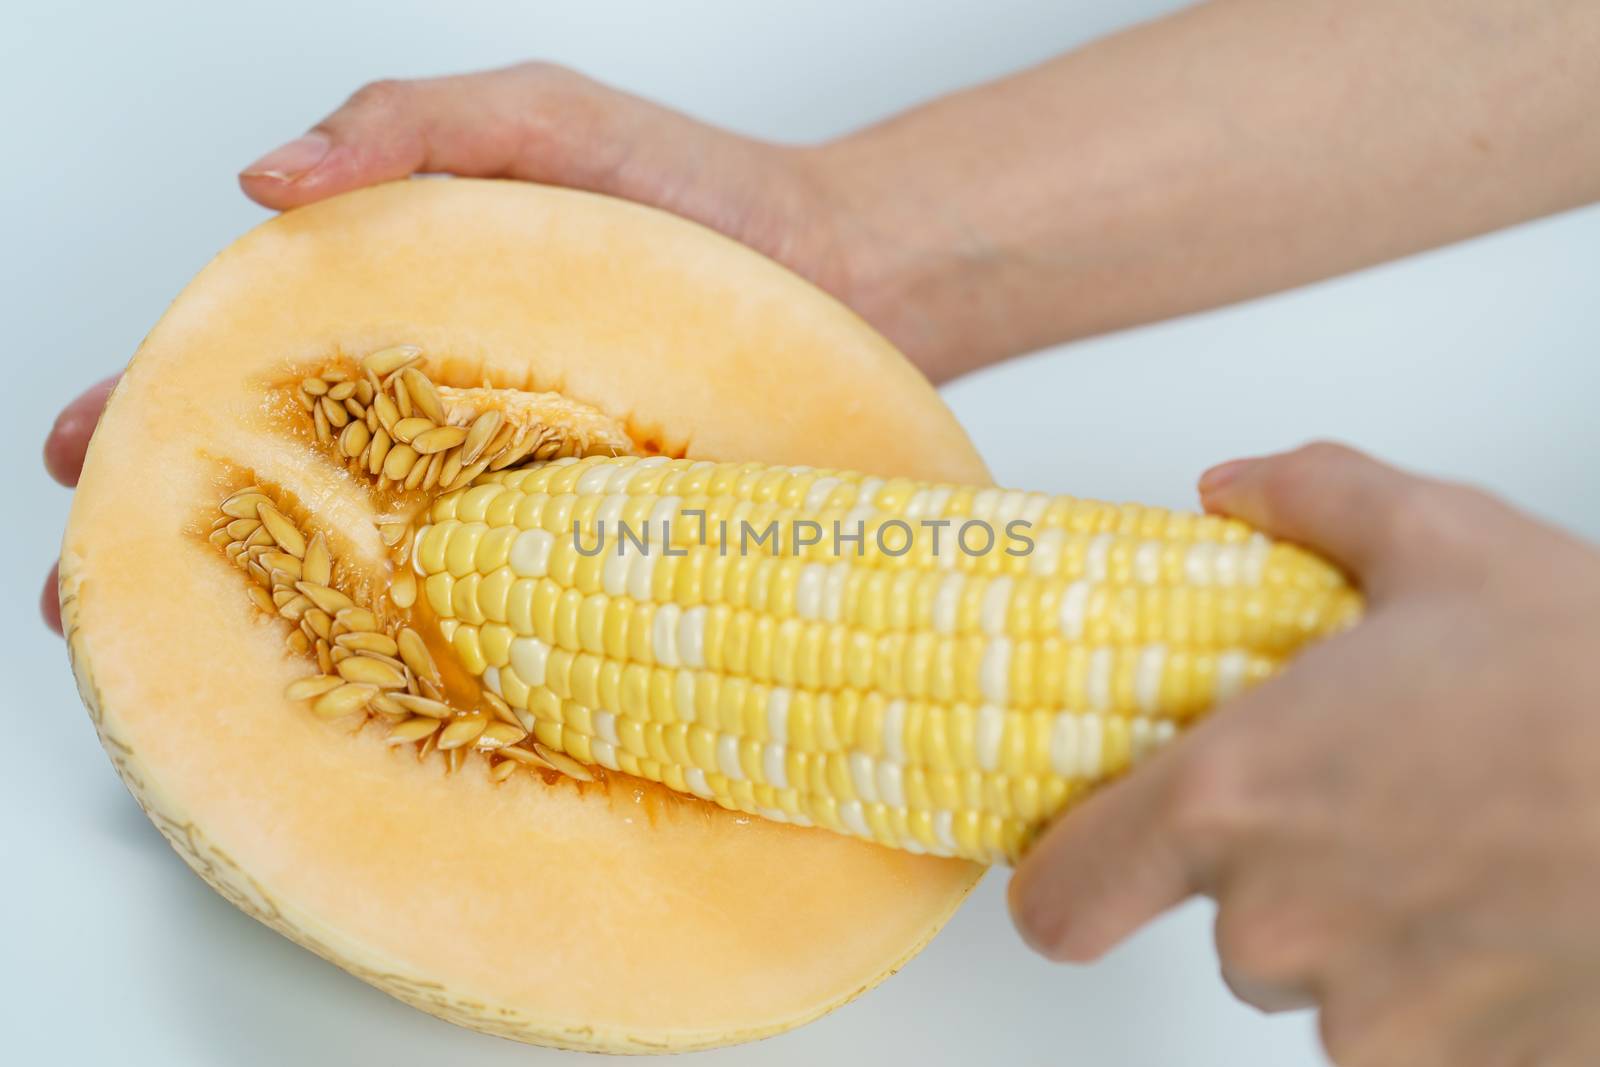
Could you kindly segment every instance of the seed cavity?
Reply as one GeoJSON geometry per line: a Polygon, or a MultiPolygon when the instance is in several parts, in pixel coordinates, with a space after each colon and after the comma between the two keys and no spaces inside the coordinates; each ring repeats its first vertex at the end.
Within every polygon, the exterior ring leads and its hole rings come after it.
{"type": "Polygon", "coordinates": [[[630,454],[636,450],[620,424],[592,408],[555,393],[526,393],[484,388],[452,389],[438,386],[424,373],[422,349],[413,345],[398,345],[370,354],[355,365],[336,365],[300,380],[294,392],[301,408],[310,415],[316,441],[335,450],[352,469],[378,479],[378,487],[404,491],[448,492],[466,486],[483,473],[566,456],[630,454]]]}
{"type": "MultiPolygon", "coordinates": [[[[490,781],[503,783],[523,771],[593,783],[597,777],[589,767],[532,739],[533,717],[480,686],[474,707],[460,707],[447,698],[443,672],[421,633],[407,619],[422,598],[410,561],[413,506],[375,520],[380,541],[392,551],[393,578],[374,603],[358,603],[340,580],[338,564],[326,536],[295,517],[303,512],[273,489],[250,483],[231,492],[220,502],[207,539],[251,579],[246,594],[258,610],[291,625],[285,645],[314,664],[315,672],[292,681],[284,693],[320,719],[357,727],[370,720],[382,724],[389,747],[411,747],[419,760],[440,752],[447,772],[457,772],[472,752],[488,759],[490,781]]],[[[423,370],[421,348],[399,344],[370,354],[355,365],[331,365],[290,387],[317,443],[379,490],[442,493],[466,487],[484,473],[566,456],[631,454],[634,446],[615,420],[561,395],[438,387],[423,370]]]]}

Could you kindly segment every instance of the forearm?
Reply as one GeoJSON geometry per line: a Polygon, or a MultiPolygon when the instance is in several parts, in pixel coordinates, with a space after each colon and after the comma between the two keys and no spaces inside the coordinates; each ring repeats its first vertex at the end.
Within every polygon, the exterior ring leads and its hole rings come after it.
{"type": "Polygon", "coordinates": [[[1103,41],[1011,78],[955,94],[815,151],[820,175],[843,201],[862,252],[852,298],[940,379],[1047,344],[1230,302],[1339,273],[1600,198],[1600,6],[1585,0],[1216,0],[1103,41]]]}

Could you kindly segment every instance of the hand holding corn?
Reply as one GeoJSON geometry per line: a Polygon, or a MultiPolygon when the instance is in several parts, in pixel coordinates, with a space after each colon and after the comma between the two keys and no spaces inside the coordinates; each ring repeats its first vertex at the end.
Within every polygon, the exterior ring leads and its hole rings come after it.
{"type": "Polygon", "coordinates": [[[1263,1008],[1317,1004],[1324,1043],[1338,1064],[1587,1063],[1600,1054],[1600,925],[1594,911],[1600,864],[1600,552],[1481,493],[1406,475],[1340,447],[1314,446],[1294,453],[1215,469],[1202,484],[1206,505],[1322,551],[1359,578],[1369,602],[1359,626],[1308,651],[1282,674],[1238,698],[1128,778],[1093,796],[1044,836],[1016,872],[1011,893],[1014,915],[1029,942],[1052,959],[1094,960],[1153,916],[1194,894],[1217,900],[1217,948],[1232,989],[1263,1008]]]}

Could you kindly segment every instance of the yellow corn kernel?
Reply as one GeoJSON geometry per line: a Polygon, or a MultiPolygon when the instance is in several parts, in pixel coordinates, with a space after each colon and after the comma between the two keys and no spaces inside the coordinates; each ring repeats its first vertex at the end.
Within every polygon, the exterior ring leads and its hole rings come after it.
{"type": "Polygon", "coordinates": [[[508,622],[511,594],[516,582],[515,576],[509,567],[500,567],[494,570],[483,570],[484,576],[479,583],[476,594],[479,612],[486,618],[501,623],[508,622]]]}

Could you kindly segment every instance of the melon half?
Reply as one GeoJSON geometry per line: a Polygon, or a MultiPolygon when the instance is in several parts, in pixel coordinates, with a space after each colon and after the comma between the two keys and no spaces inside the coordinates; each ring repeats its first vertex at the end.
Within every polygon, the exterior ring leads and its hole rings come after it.
{"type": "Polygon", "coordinates": [[[240,574],[205,538],[205,523],[241,472],[293,494],[357,566],[382,567],[371,489],[286,426],[267,394],[327,360],[404,343],[422,345],[441,384],[557,391],[614,419],[640,449],[677,456],[814,465],[972,484],[989,480],[970,442],[932,388],[888,343],[832,298],[753,252],[693,224],[623,201],[517,183],[451,180],[392,183],[294,211],[264,224],[221,253],[175,301],[134,357],[93,439],[63,545],[61,595],[74,671],[105,748],[137,800],[191,868],[244,911],[376,987],[448,1021],[518,1040],[619,1053],[693,1049],[759,1038],[810,1020],[871,987],[924,946],[981,873],[971,863],[905,854],[826,832],[765,823],[617,774],[595,783],[525,773],[498,785],[477,760],[449,774],[437,752],[424,760],[385,745],[378,731],[337,729],[283,694],[306,665],[285,643],[284,625],[253,610],[240,574]]]}

